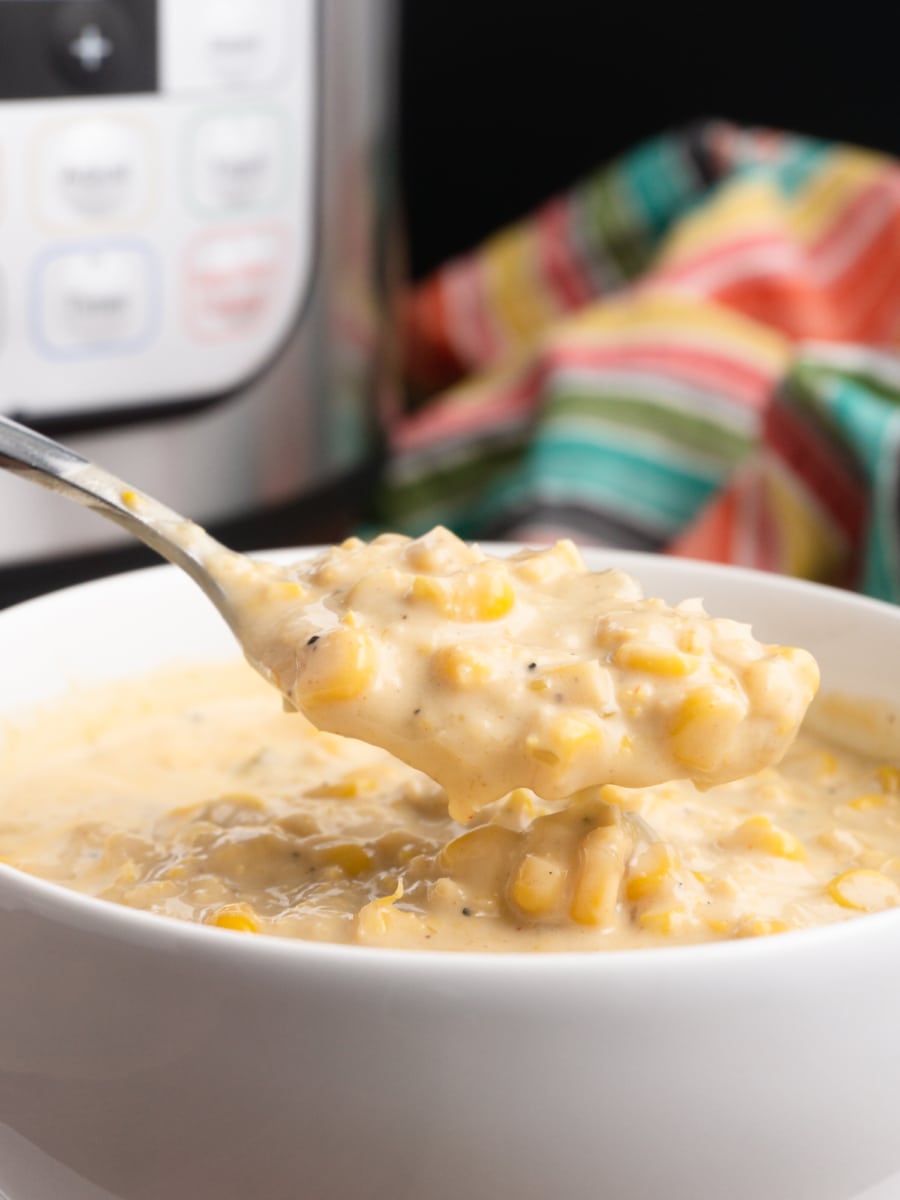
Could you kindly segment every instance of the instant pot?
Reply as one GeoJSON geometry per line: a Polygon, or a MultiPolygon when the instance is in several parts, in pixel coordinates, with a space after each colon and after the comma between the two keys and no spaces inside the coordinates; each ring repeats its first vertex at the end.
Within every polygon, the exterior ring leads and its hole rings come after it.
{"type": "MultiPolygon", "coordinates": [[[[334,539],[358,517],[378,465],[380,422],[390,402],[395,12],[389,0],[0,0],[0,411],[57,437],[239,545],[334,539]]],[[[0,473],[0,604],[66,581],[137,562],[142,552],[125,548],[117,529],[55,496],[0,473]]]]}

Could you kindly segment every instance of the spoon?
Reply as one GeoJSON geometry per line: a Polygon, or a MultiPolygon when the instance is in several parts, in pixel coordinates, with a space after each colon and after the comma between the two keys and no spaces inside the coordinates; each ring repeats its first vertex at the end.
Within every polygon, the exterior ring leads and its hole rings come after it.
{"type": "Polygon", "coordinates": [[[318,728],[380,746],[435,779],[447,790],[451,815],[463,821],[516,786],[529,787],[547,800],[561,802],[584,789],[609,783],[635,789],[689,776],[704,787],[734,779],[779,760],[789,744],[818,685],[816,662],[804,652],[760,644],[744,626],[642,598],[639,586],[621,571],[589,572],[572,544],[497,558],[439,528],[415,541],[390,534],[366,544],[355,538],[299,568],[273,566],[229,550],[192,522],[81,456],[9,419],[0,416],[0,466],[108,517],[189,575],[218,609],[253,667],[318,728]],[[695,637],[687,653],[677,639],[686,624],[695,637]],[[549,577],[540,568],[547,554],[554,556],[549,577]]]}
{"type": "Polygon", "coordinates": [[[189,575],[213,603],[234,633],[238,636],[238,615],[222,583],[222,571],[230,565],[232,574],[237,566],[251,566],[251,560],[225,547],[198,525],[68,448],[0,414],[0,467],[76,502],[113,521],[189,575]]]}

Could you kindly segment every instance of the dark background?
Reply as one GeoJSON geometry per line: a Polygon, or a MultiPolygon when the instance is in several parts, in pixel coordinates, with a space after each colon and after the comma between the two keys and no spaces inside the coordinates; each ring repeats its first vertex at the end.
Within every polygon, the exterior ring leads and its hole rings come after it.
{"type": "MultiPolygon", "coordinates": [[[[900,154],[900,69],[892,4],[867,2],[834,6],[782,0],[781,4],[720,5],[701,14],[698,5],[654,5],[627,0],[614,6],[599,0],[401,0],[400,158],[410,262],[415,278],[463,250],[647,136],[709,115],[850,141],[900,154]]],[[[322,512],[341,514],[348,492],[342,484],[341,496],[300,503],[265,517],[265,533],[254,518],[216,531],[235,547],[332,539],[321,527],[322,512]]],[[[152,561],[150,554],[136,548],[0,574],[0,605],[75,580],[152,561]]]]}
{"type": "Polygon", "coordinates": [[[701,18],[695,6],[579,0],[404,0],[402,13],[401,154],[412,270],[419,277],[444,258],[459,252],[644,137],[704,116],[717,116],[858,143],[900,153],[900,65],[891,4],[812,5],[783,0],[782,5],[719,5],[701,18]]]}

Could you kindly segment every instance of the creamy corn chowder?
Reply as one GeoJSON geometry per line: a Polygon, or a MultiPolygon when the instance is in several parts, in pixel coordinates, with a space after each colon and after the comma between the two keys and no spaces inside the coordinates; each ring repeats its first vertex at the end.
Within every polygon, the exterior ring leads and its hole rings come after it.
{"type": "Polygon", "coordinates": [[[892,905],[900,899],[900,772],[805,733],[788,749],[819,680],[814,660],[803,651],[760,645],[744,625],[706,615],[697,600],[674,607],[642,596],[637,584],[620,571],[589,572],[571,543],[497,559],[439,529],[417,540],[385,535],[367,546],[355,538],[289,570],[228,563],[227,585],[240,612],[249,655],[319,730],[297,712],[283,714],[271,689],[240,664],[176,673],[102,690],[5,729],[0,755],[0,856],[22,869],[122,904],[231,929],[333,941],[455,949],[534,950],[647,945],[755,935],[830,921],[892,905]]]}
{"type": "Polygon", "coordinates": [[[166,675],[85,695],[6,730],[0,758],[0,857],[17,867],[84,892],[148,911],[234,930],[366,945],[496,951],[630,948],[761,935],[837,921],[900,901],[900,771],[893,763],[863,757],[803,730],[780,765],[702,792],[686,781],[631,790],[615,784],[585,789],[564,806],[552,805],[524,787],[483,808],[464,826],[449,816],[444,792],[426,776],[373,747],[316,730],[299,715],[285,715],[266,684],[240,663],[166,675]]]}
{"type": "Polygon", "coordinates": [[[572,542],[497,558],[439,528],[418,539],[384,534],[369,545],[355,538],[287,571],[276,567],[261,575],[259,565],[231,558],[216,570],[239,617],[238,634],[248,657],[316,727],[381,746],[445,787],[452,817],[464,821],[517,786],[531,789],[547,801],[561,801],[597,784],[644,786],[686,776],[703,786],[733,780],[778,761],[795,735],[818,684],[817,664],[804,650],[759,644],[745,624],[707,616],[698,600],[671,607],[659,599],[645,599],[636,581],[617,569],[591,573],[572,542]]]}

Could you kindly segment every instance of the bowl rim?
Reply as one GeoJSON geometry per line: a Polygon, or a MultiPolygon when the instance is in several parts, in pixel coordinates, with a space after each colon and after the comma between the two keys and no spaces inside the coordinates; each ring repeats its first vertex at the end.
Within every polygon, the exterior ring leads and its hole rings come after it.
{"type": "MultiPolygon", "coordinates": [[[[398,972],[411,976],[464,972],[489,981],[497,974],[547,972],[547,962],[554,963],[553,974],[596,973],[612,977],[664,970],[668,973],[731,970],[736,960],[749,965],[764,959],[796,958],[800,952],[816,953],[894,926],[900,934],[900,907],[772,936],[633,948],[545,951],[512,951],[452,950],[428,947],[400,948],[325,942],[260,933],[252,936],[130,907],[71,889],[0,862],[0,917],[25,909],[81,932],[156,949],[182,951],[211,960],[264,961],[291,969],[317,967],[349,973],[398,972]]],[[[854,611],[888,613],[900,623],[900,609],[888,602],[820,583],[729,564],[606,547],[579,546],[590,567],[592,560],[640,576],[641,568],[696,572],[700,584],[704,578],[738,581],[784,593],[837,598],[854,611]]],[[[161,564],[91,580],[43,594],[0,611],[0,627],[25,611],[32,613],[93,591],[139,585],[143,578],[181,577],[176,566],[161,564]]],[[[324,544],[250,551],[251,556],[276,563],[297,561],[328,549],[324,544]]],[[[487,553],[508,554],[531,546],[526,542],[478,542],[487,553]]]]}

